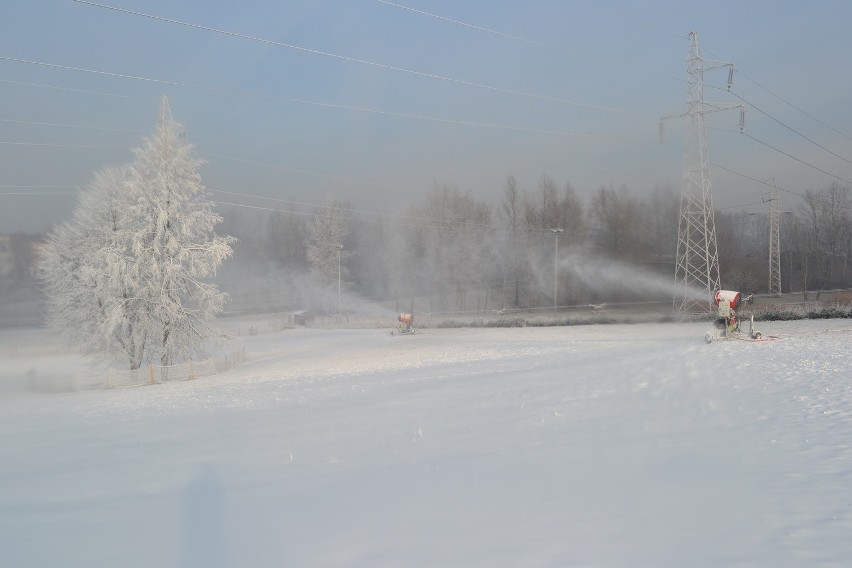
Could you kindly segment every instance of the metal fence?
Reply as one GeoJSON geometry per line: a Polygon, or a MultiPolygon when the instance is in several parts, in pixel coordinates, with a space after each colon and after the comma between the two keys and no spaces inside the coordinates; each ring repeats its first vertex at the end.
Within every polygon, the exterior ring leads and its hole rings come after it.
{"type": "Polygon", "coordinates": [[[163,366],[151,364],[132,370],[108,368],[106,383],[107,388],[139,386],[149,384],[158,384],[169,382],[190,380],[217,374],[232,368],[246,360],[244,348],[226,355],[214,357],[201,361],[188,361],[179,365],[163,366]]]}

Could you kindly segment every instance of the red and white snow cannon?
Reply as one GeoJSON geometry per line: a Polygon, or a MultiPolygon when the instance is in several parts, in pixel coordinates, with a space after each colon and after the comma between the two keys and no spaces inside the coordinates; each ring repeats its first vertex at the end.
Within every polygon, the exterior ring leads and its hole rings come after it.
{"type": "Polygon", "coordinates": [[[394,329],[391,330],[391,334],[393,335],[395,331],[401,334],[415,334],[414,323],[414,318],[413,314],[407,313],[400,313],[395,323],[394,329]]]}
{"type": "MultiPolygon", "coordinates": [[[[717,312],[717,317],[713,323],[718,332],[708,331],[705,335],[705,340],[709,343],[716,339],[731,337],[738,335],[740,331],[740,320],[737,311],[743,302],[751,300],[752,296],[744,298],[740,292],[728,290],[717,290],[714,296],[714,306],[717,312]]],[[[753,314],[750,320],[750,329],[748,335],[748,339],[760,339],[762,334],[758,331],[754,330],[753,314]]]]}

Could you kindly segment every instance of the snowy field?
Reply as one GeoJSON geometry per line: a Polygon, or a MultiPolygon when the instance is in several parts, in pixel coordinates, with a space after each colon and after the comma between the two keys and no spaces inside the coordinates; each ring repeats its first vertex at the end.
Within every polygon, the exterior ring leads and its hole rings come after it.
{"type": "Polygon", "coordinates": [[[40,331],[5,330],[0,337],[0,521],[0,566],[172,567],[327,566],[401,567],[636,566],[850,566],[852,543],[852,320],[763,323],[762,332],[783,337],[778,342],[702,342],[706,324],[657,324],[500,329],[422,329],[414,336],[393,336],[382,330],[285,330],[241,338],[250,361],[222,375],[184,382],[124,389],[51,392],[27,390],[21,386],[82,371],[84,360],[58,352],[40,331]]]}

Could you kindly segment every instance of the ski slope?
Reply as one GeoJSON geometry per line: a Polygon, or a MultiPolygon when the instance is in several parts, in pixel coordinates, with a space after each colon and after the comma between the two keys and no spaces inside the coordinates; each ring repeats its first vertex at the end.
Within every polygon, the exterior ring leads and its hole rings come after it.
{"type": "MultiPolygon", "coordinates": [[[[444,567],[586,566],[590,567],[847,566],[852,553],[852,320],[762,323],[762,332],[783,337],[776,342],[702,341],[706,324],[657,324],[497,329],[420,329],[416,336],[391,336],[387,330],[286,330],[242,338],[250,361],[225,374],[192,381],[124,389],[40,393],[12,387],[0,391],[0,566],[205,567],[286,566],[444,567]]],[[[2,332],[2,385],[25,385],[25,377],[88,373],[84,359],[58,351],[40,331],[25,332],[27,348],[14,343],[24,332],[2,332]]]]}

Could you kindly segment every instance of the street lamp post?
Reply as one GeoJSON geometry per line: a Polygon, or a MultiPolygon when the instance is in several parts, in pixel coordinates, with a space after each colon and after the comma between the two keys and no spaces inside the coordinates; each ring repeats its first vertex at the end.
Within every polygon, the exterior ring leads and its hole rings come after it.
{"type": "Polygon", "coordinates": [[[337,248],[338,248],[338,321],[341,321],[341,257],[343,246],[343,244],[339,244],[337,248]]]}
{"type": "Polygon", "coordinates": [[[565,231],[561,228],[551,228],[550,231],[554,234],[555,240],[554,267],[554,316],[556,316],[558,311],[558,239],[560,234],[565,231]]]}

